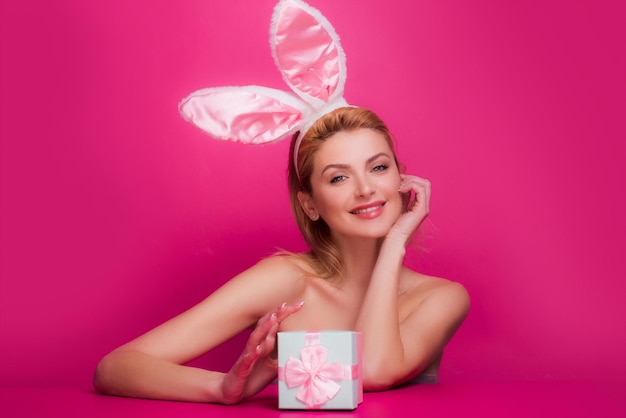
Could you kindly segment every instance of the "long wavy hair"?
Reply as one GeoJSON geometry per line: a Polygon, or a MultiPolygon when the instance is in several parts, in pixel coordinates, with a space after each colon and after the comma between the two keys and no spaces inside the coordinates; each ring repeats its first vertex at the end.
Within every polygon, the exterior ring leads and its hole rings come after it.
{"type": "Polygon", "coordinates": [[[312,221],[304,211],[298,199],[298,192],[303,192],[314,195],[311,184],[311,176],[313,172],[315,155],[326,139],[339,131],[350,131],[365,128],[380,132],[385,138],[394,154],[395,163],[400,168],[394,149],[394,142],[389,130],[382,120],[373,112],[365,108],[353,107],[341,107],[323,116],[314,123],[303,136],[297,151],[297,158],[293,158],[297,141],[298,133],[292,138],[289,156],[288,182],[291,206],[298,226],[305,240],[310,247],[310,251],[301,257],[322,277],[326,279],[336,278],[340,279],[342,275],[343,262],[338,246],[333,237],[330,228],[322,218],[312,221]],[[296,171],[295,164],[296,160],[298,166],[296,171]]]}

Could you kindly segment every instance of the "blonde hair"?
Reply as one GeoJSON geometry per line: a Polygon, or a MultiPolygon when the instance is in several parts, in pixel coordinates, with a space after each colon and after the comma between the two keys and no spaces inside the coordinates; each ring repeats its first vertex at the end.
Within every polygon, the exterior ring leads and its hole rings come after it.
{"type": "MultiPolygon", "coordinates": [[[[295,149],[297,141],[298,133],[293,137],[291,142],[288,175],[288,181],[291,206],[298,226],[305,240],[310,247],[310,251],[302,256],[309,265],[322,277],[327,279],[341,277],[343,262],[337,245],[326,222],[321,218],[313,222],[304,211],[298,199],[298,192],[313,194],[311,183],[311,176],[313,172],[315,155],[326,139],[339,131],[350,131],[365,128],[380,132],[388,142],[390,149],[394,150],[393,138],[384,122],[373,112],[365,108],[351,107],[341,107],[323,116],[314,123],[303,136],[297,150],[295,149]],[[294,151],[298,154],[294,159],[294,151]]],[[[400,166],[394,152],[394,158],[396,165],[400,166]]]]}

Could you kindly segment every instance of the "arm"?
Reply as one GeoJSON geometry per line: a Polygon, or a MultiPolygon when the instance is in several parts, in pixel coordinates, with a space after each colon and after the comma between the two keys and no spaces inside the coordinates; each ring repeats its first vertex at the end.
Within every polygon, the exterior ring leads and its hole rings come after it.
{"type": "Polygon", "coordinates": [[[274,347],[276,333],[281,320],[300,309],[299,305],[281,305],[286,301],[292,301],[301,296],[289,262],[283,257],[273,257],[263,261],[234,278],[196,306],[110,353],[98,365],[94,378],[94,386],[103,393],[126,396],[173,400],[226,403],[234,403],[258,391],[272,380],[275,369],[269,356],[274,347]],[[184,366],[189,361],[210,350],[256,322],[257,326],[251,335],[243,353],[228,374],[184,366]]]}
{"type": "Polygon", "coordinates": [[[404,364],[404,349],[401,338],[398,303],[398,289],[399,279],[404,253],[404,246],[394,253],[389,244],[383,242],[383,247],[374,269],[368,289],[356,323],[356,329],[362,332],[363,354],[363,377],[365,390],[377,390],[386,388],[392,385],[396,379],[404,364]]]}
{"type": "Polygon", "coordinates": [[[399,285],[406,245],[415,231],[427,215],[430,195],[430,185],[428,181],[412,176],[402,176],[401,192],[406,193],[413,191],[416,197],[407,210],[397,221],[384,239],[357,322],[357,329],[363,332],[364,380],[365,390],[382,390],[403,382],[418,374],[435,360],[466,314],[468,305],[467,296],[462,286],[440,279],[436,281],[437,287],[421,293],[421,302],[413,305],[410,313],[401,319],[399,312],[399,285]]]}

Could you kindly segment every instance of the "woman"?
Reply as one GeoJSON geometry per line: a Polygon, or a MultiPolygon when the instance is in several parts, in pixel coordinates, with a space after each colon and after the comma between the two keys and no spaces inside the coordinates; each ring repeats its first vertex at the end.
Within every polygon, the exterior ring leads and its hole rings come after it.
{"type": "Polygon", "coordinates": [[[365,390],[386,390],[424,374],[436,376],[444,347],[464,319],[469,307],[468,294],[460,284],[414,272],[403,266],[406,246],[429,212],[430,185],[427,180],[401,173],[388,129],[374,113],[363,108],[343,107],[326,114],[316,121],[296,145],[296,135],[292,141],[289,168],[290,197],[297,222],[312,251],[305,254],[281,254],[267,258],[232,279],[198,305],[110,353],[98,364],[93,385],[103,393],[125,396],[232,404],[256,394],[276,378],[277,368],[275,357],[276,332],[313,329],[358,330],[363,334],[363,382],[365,390]],[[255,324],[244,350],[229,372],[223,373],[190,367],[183,365],[255,324]]]}

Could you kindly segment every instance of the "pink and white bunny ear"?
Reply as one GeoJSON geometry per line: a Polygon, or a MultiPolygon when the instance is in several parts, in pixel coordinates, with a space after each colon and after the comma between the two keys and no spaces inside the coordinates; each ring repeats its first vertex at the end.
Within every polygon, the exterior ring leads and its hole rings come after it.
{"type": "MultiPolygon", "coordinates": [[[[257,86],[208,88],[194,92],[179,104],[179,110],[183,117],[216,139],[228,140],[250,144],[260,144],[282,140],[298,131],[305,132],[317,119],[335,109],[347,105],[343,97],[346,74],[345,56],[337,35],[328,20],[317,10],[300,0],[280,0],[274,11],[270,32],[270,44],[275,61],[286,83],[297,95],[279,90],[257,86]]],[[[299,145],[300,136],[296,146],[296,151],[299,145]]]]}
{"type": "Polygon", "coordinates": [[[287,92],[259,86],[247,86],[245,87],[227,87],[209,88],[197,91],[181,101],[179,109],[183,117],[216,139],[227,140],[249,144],[262,144],[281,140],[301,129],[303,118],[303,114],[307,113],[307,106],[296,96],[287,92]]]}
{"type": "Polygon", "coordinates": [[[345,104],[342,98],[346,79],[346,57],[340,43],[339,38],[329,21],[319,11],[300,0],[281,0],[274,10],[270,32],[270,46],[277,66],[288,86],[304,100],[316,109],[321,108],[339,99],[345,104]]]}

